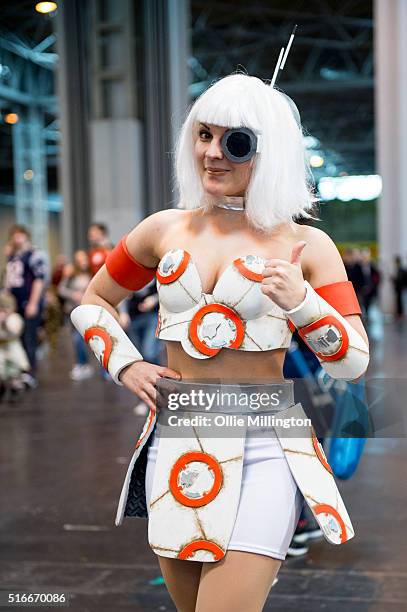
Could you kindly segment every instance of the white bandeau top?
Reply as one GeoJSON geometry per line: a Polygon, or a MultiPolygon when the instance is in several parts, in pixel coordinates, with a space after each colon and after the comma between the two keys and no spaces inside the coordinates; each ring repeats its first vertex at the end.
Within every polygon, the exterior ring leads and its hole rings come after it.
{"type": "Polygon", "coordinates": [[[262,351],[289,347],[292,333],[288,320],[281,308],[261,291],[262,272],[265,266],[265,258],[255,255],[245,255],[234,260],[220,276],[211,294],[203,293],[201,280],[196,266],[189,253],[182,248],[167,251],[161,259],[156,272],[157,284],[160,305],[156,335],[160,339],[180,342],[187,353],[193,357],[203,359],[212,357],[223,349],[230,349],[250,351],[262,351]]]}

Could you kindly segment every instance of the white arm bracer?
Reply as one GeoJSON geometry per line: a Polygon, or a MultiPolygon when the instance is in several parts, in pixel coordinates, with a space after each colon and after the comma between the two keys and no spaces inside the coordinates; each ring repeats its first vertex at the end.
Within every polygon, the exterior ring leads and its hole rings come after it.
{"type": "Polygon", "coordinates": [[[87,304],[76,307],[71,314],[71,321],[81,335],[90,347],[101,364],[109,373],[116,384],[122,385],[119,379],[120,372],[127,366],[136,361],[143,360],[142,356],[130,340],[120,325],[112,315],[103,307],[96,305],[87,304]]]}
{"type": "Polygon", "coordinates": [[[286,315],[297,328],[300,336],[317,357],[328,374],[334,379],[354,380],[364,373],[369,362],[369,349],[365,341],[343,316],[316,292],[306,280],[306,295],[302,303],[290,311],[284,311],[286,315]]]}

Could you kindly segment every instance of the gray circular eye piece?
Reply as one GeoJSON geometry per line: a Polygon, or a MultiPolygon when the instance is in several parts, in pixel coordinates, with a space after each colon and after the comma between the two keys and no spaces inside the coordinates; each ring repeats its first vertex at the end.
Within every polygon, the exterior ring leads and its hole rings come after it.
{"type": "Polygon", "coordinates": [[[235,128],[225,131],[221,140],[221,147],[226,157],[231,161],[237,163],[242,163],[251,159],[257,150],[257,137],[255,133],[248,128],[235,128]]]}

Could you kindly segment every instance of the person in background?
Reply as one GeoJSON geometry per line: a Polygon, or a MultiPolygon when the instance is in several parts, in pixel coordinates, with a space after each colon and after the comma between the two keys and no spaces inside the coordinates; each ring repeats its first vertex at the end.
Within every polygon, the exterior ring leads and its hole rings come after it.
{"type": "Polygon", "coordinates": [[[94,276],[103,265],[109,252],[111,251],[112,247],[111,243],[109,242],[108,229],[106,225],[102,223],[93,223],[89,226],[87,235],[89,244],[89,249],[88,253],[89,259],[89,267],[91,275],[94,276]]]}
{"type": "Polygon", "coordinates": [[[64,299],[59,295],[57,290],[60,282],[62,278],[65,267],[68,262],[68,257],[64,254],[58,254],[55,261],[55,264],[52,270],[51,277],[51,286],[54,290],[54,294],[58,300],[60,305],[61,317],[61,327],[64,322],[63,318],[64,306],[64,299]]]}
{"type": "Polygon", "coordinates": [[[52,268],[51,279],[51,285],[57,288],[62,278],[65,267],[68,262],[67,258],[65,254],[57,254],[54,267],[52,268]]]}
{"type": "Polygon", "coordinates": [[[343,256],[343,260],[347,274],[348,278],[352,283],[356,292],[359,302],[363,300],[362,294],[363,288],[365,284],[365,280],[362,268],[362,259],[360,249],[352,248],[354,249],[346,249],[343,256]]]}
{"type": "Polygon", "coordinates": [[[5,289],[0,292],[0,401],[9,392],[11,400],[18,392],[24,388],[23,374],[31,368],[26,354],[23,348],[20,338],[24,328],[24,320],[16,311],[16,302],[14,297],[5,289]]]}
{"type": "Polygon", "coordinates": [[[149,362],[160,365],[160,355],[162,343],[155,337],[155,331],[157,326],[158,306],[158,294],[155,280],[153,280],[142,289],[133,293],[128,302],[128,312],[131,322],[128,331],[129,336],[132,341],[143,348],[143,355],[149,355],[146,358],[149,362]]]}
{"type": "Polygon", "coordinates": [[[36,351],[38,344],[38,330],[42,323],[42,318],[44,303],[44,292],[48,274],[48,265],[45,253],[31,245],[31,236],[29,230],[21,225],[13,225],[9,233],[9,253],[6,266],[6,279],[5,286],[12,294],[16,301],[18,314],[23,317],[25,324],[22,341],[30,363],[30,371],[24,375],[24,382],[31,387],[37,386],[36,373],[36,351]]]}
{"type": "MultiPolygon", "coordinates": [[[[3,256],[6,262],[11,254],[13,250],[9,240],[8,243],[7,241],[3,246],[3,256]]],[[[0,287],[3,288],[6,286],[6,267],[3,267],[0,273],[0,287]]]]}
{"type": "MultiPolygon", "coordinates": [[[[82,297],[89,283],[91,277],[88,254],[82,250],[77,250],[74,255],[74,263],[65,267],[63,275],[58,287],[58,293],[64,300],[65,315],[69,315],[72,310],[81,303],[82,297]]],[[[72,337],[75,355],[75,363],[70,373],[70,378],[75,381],[83,380],[91,377],[93,373],[93,369],[88,362],[88,355],[86,343],[76,329],[72,327],[72,337]]]]}
{"type": "Polygon", "coordinates": [[[379,283],[380,285],[380,274],[377,266],[372,261],[370,248],[365,248],[361,250],[361,267],[364,278],[364,285],[361,291],[361,301],[366,319],[369,317],[369,310],[371,303],[377,298],[379,283]]]}
{"type": "Polygon", "coordinates": [[[53,284],[45,290],[45,302],[43,320],[43,325],[45,337],[44,342],[46,350],[50,349],[53,354],[56,352],[59,332],[63,323],[63,310],[57,292],[57,288],[53,284]]]}
{"type": "Polygon", "coordinates": [[[394,274],[391,279],[392,280],[395,294],[395,305],[396,307],[395,316],[398,321],[403,320],[404,316],[404,307],[403,298],[404,290],[407,285],[407,271],[402,264],[402,260],[400,255],[396,255],[394,258],[394,274]]]}
{"type": "MultiPolygon", "coordinates": [[[[155,335],[155,331],[157,326],[158,306],[158,294],[155,280],[153,280],[139,291],[134,292],[127,302],[128,312],[131,321],[128,330],[128,334],[130,338],[135,345],[143,347],[144,355],[147,355],[146,360],[157,365],[161,365],[163,361],[161,357],[162,342],[155,335]]],[[[134,407],[134,413],[140,416],[145,415],[148,411],[147,405],[141,401],[134,407]]]]}

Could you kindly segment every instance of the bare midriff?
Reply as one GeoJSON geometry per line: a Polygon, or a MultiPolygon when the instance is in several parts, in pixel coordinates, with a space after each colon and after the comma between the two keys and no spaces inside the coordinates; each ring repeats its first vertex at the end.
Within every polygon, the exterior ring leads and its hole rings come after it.
{"type": "Polygon", "coordinates": [[[168,366],[181,374],[183,380],[198,380],[202,382],[214,380],[221,382],[237,381],[241,383],[252,383],[256,381],[265,383],[283,379],[283,365],[286,348],[276,349],[268,351],[246,351],[230,349],[221,349],[217,355],[206,359],[197,359],[190,356],[184,351],[181,344],[175,341],[166,341],[168,366]]]}

